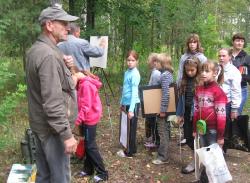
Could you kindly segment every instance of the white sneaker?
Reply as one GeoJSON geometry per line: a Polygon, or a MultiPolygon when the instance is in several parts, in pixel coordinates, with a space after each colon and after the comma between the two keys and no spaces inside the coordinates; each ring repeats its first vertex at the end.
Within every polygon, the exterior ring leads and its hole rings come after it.
{"type": "Polygon", "coordinates": [[[123,150],[119,150],[117,153],[118,156],[123,157],[121,158],[127,157],[124,152],[123,150]]]}
{"type": "Polygon", "coordinates": [[[167,164],[169,162],[167,161],[163,161],[159,159],[156,159],[152,161],[153,164],[158,165],[167,164]]]}

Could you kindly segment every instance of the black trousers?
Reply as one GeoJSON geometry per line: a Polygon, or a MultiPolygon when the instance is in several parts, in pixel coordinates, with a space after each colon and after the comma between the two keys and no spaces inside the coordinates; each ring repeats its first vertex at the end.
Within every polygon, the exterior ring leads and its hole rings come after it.
{"type": "Polygon", "coordinates": [[[154,117],[147,117],[145,121],[145,133],[147,134],[145,134],[147,138],[151,137],[152,135],[152,139],[155,144],[159,145],[160,143],[160,137],[158,131],[158,129],[156,121],[156,116],[154,117]]]}
{"type": "Polygon", "coordinates": [[[104,165],[103,160],[99,152],[96,142],[96,129],[97,125],[83,125],[84,135],[85,139],[85,143],[86,157],[84,163],[84,170],[87,174],[92,175],[94,174],[94,169],[97,173],[97,175],[99,175],[104,178],[108,176],[108,172],[105,169],[104,165]]]}
{"type": "Polygon", "coordinates": [[[184,137],[186,140],[187,145],[193,150],[194,148],[194,139],[192,134],[193,132],[193,122],[191,116],[191,106],[185,106],[184,121],[184,126],[183,124],[184,132],[184,137]]]}
{"type": "MultiPolygon", "coordinates": [[[[129,136],[128,147],[125,151],[125,154],[128,156],[133,156],[137,151],[136,139],[137,125],[138,120],[139,106],[140,106],[138,102],[135,106],[134,113],[134,117],[131,119],[129,121],[130,128],[129,132],[129,136]]],[[[128,112],[129,108],[129,106],[126,106],[126,112],[128,112]]]]}
{"type": "Polygon", "coordinates": [[[240,136],[240,132],[239,128],[238,121],[232,121],[230,116],[231,114],[231,103],[227,103],[226,108],[226,122],[225,133],[225,137],[227,140],[234,136],[238,136],[238,137],[240,136]]]}

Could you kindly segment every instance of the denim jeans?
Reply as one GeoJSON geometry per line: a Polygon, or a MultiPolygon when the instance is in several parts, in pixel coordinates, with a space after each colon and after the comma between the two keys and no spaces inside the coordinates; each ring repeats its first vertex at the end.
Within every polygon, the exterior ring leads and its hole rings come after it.
{"type": "Polygon", "coordinates": [[[163,118],[157,117],[157,122],[158,128],[160,139],[160,144],[158,150],[158,154],[157,158],[161,160],[162,161],[167,161],[169,157],[168,149],[169,149],[170,131],[170,123],[171,122],[167,121],[167,117],[163,118]]]}
{"type": "Polygon", "coordinates": [[[239,115],[241,115],[245,104],[247,102],[248,96],[248,87],[246,86],[241,88],[242,97],[240,106],[238,110],[239,115]]]}
{"type": "Polygon", "coordinates": [[[45,139],[39,139],[38,135],[36,134],[35,133],[36,139],[36,162],[37,170],[36,183],[70,183],[70,156],[65,153],[64,144],[59,135],[57,134],[51,134],[47,135],[45,139]]]}
{"type": "Polygon", "coordinates": [[[214,129],[209,129],[205,135],[200,135],[200,139],[201,145],[202,147],[206,147],[212,144],[217,142],[217,131],[214,129]]]}

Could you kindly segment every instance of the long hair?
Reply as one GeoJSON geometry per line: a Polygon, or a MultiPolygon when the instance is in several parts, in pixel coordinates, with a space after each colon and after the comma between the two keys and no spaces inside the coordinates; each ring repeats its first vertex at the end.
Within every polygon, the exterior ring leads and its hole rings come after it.
{"type": "Polygon", "coordinates": [[[172,73],[173,73],[174,70],[172,66],[172,60],[170,56],[164,53],[160,53],[159,55],[158,53],[157,60],[159,63],[160,61],[161,68],[162,70],[166,70],[172,73]]]}
{"type": "Polygon", "coordinates": [[[186,52],[188,53],[192,52],[191,51],[189,47],[189,43],[193,42],[197,42],[197,47],[196,51],[202,53],[203,53],[204,49],[201,47],[201,44],[200,39],[198,34],[190,34],[188,38],[187,37],[186,46],[186,52]]]}
{"type": "Polygon", "coordinates": [[[203,63],[201,67],[201,72],[207,70],[211,70],[217,75],[215,79],[219,85],[222,85],[224,81],[224,71],[223,66],[222,66],[218,63],[215,61],[211,60],[207,60],[207,62],[203,63]]]}
{"type": "Polygon", "coordinates": [[[185,68],[186,66],[195,67],[197,70],[196,75],[193,77],[194,81],[194,89],[196,85],[197,86],[199,82],[199,78],[201,69],[201,64],[200,60],[196,57],[194,56],[190,56],[192,57],[188,57],[185,61],[183,67],[183,75],[180,85],[179,92],[180,94],[184,94],[186,90],[187,85],[187,81],[189,77],[186,72],[185,68]]]}

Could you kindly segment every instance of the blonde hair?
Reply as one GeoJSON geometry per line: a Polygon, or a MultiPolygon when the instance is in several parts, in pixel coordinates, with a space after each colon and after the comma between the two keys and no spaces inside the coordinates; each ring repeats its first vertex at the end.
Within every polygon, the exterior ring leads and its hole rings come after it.
{"type": "Polygon", "coordinates": [[[222,66],[218,63],[215,61],[211,60],[207,60],[207,62],[203,63],[201,67],[201,72],[207,70],[211,70],[215,73],[217,74],[217,83],[220,85],[222,85],[224,81],[224,70],[222,66]]]}
{"type": "Polygon", "coordinates": [[[151,69],[155,68],[154,67],[154,62],[158,61],[157,60],[157,58],[158,54],[156,53],[151,53],[148,57],[148,62],[147,60],[148,65],[150,68],[151,69]]]}
{"type": "Polygon", "coordinates": [[[158,53],[157,60],[159,63],[160,61],[161,69],[166,70],[172,73],[173,73],[174,70],[173,70],[171,58],[170,56],[164,53],[160,53],[159,55],[158,53]]]}

